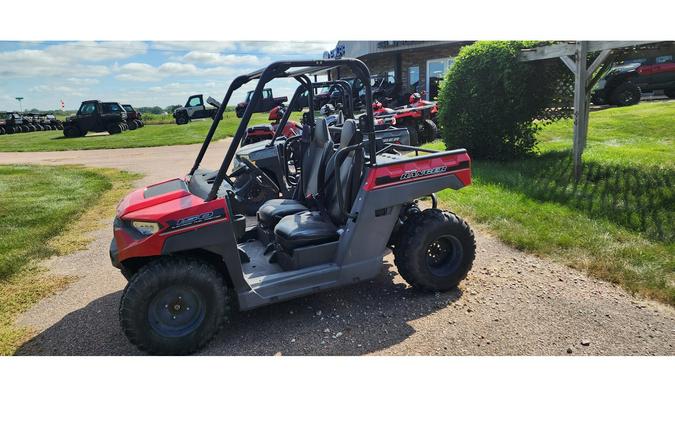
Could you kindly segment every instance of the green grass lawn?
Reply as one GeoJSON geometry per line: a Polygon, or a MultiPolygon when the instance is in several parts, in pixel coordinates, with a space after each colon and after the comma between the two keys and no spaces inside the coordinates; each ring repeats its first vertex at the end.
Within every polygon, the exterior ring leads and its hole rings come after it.
{"type": "Polygon", "coordinates": [[[57,254],[67,253],[87,244],[89,240],[85,234],[95,228],[101,214],[110,213],[122,192],[129,189],[133,175],[109,169],[101,170],[70,166],[47,166],[3,165],[0,169],[0,355],[10,353],[26,336],[25,332],[12,326],[14,317],[40,299],[64,284],[68,281],[46,277],[36,264],[41,259],[57,254]]]}
{"type": "MultiPolygon", "coordinates": [[[[675,178],[675,101],[649,103],[623,108],[615,108],[591,113],[588,143],[583,159],[585,163],[581,180],[577,184],[572,176],[571,148],[572,140],[572,120],[563,121],[547,126],[540,134],[540,154],[534,158],[503,163],[479,161],[473,163],[474,185],[462,190],[441,192],[440,197],[447,207],[485,226],[505,242],[521,249],[550,257],[595,276],[620,284],[629,290],[675,305],[675,202],[673,185],[675,178]]],[[[430,145],[439,150],[445,147],[438,141],[430,145]]]]}
{"type": "MultiPolygon", "coordinates": [[[[212,122],[211,118],[194,121],[186,125],[164,124],[148,124],[142,128],[132,131],[128,131],[115,135],[110,135],[106,133],[94,134],[80,138],[64,138],[62,131],[34,132],[0,136],[0,152],[21,152],[101,149],[127,148],[186,144],[201,143],[204,139],[212,122]]],[[[240,121],[233,112],[227,112],[220,123],[214,139],[220,139],[234,135],[240,121]]],[[[267,113],[262,113],[254,114],[250,124],[258,124],[267,122],[267,113]]]]}

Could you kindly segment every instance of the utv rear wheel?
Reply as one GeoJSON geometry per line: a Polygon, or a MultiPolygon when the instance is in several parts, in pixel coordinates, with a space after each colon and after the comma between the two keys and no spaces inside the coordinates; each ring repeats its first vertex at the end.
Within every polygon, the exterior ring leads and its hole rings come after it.
{"type": "Polygon", "coordinates": [[[65,137],[70,138],[75,138],[81,136],[81,132],[77,127],[73,126],[69,126],[64,128],[63,133],[65,137]]]}
{"type": "Polygon", "coordinates": [[[122,132],[122,127],[118,124],[111,124],[107,127],[107,131],[112,135],[113,134],[118,134],[122,132]]]}
{"type": "Polygon", "coordinates": [[[611,103],[618,106],[627,106],[634,105],[639,103],[641,98],[641,90],[638,86],[628,80],[616,88],[612,94],[611,99],[611,103]]]}
{"type": "Polygon", "coordinates": [[[132,120],[127,123],[129,131],[130,130],[134,130],[138,128],[137,122],[132,120]]]}
{"type": "Polygon", "coordinates": [[[435,209],[427,209],[408,218],[401,229],[400,238],[394,250],[395,256],[395,263],[401,276],[413,287],[433,291],[446,291],[455,289],[471,268],[475,257],[475,240],[474,235],[468,224],[455,214],[435,209]]]}
{"type": "Polygon", "coordinates": [[[423,142],[430,142],[435,141],[438,131],[436,124],[432,120],[428,119],[423,121],[423,142]]]}
{"type": "Polygon", "coordinates": [[[129,340],[140,349],[153,354],[169,355],[188,354],[194,352],[204,346],[217,332],[223,324],[227,311],[227,291],[223,275],[211,265],[198,259],[174,256],[161,258],[144,266],[132,277],[121,299],[119,315],[122,328],[129,340]]]}

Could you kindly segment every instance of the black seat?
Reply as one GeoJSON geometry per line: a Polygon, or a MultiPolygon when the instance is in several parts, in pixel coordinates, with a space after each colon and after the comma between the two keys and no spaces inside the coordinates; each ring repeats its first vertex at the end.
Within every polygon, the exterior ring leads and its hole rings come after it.
{"type": "MultiPolygon", "coordinates": [[[[311,197],[317,195],[321,196],[325,184],[333,182],[332,176],[334,172],[334,155],[331,154],[332,150],[332,143],[329,139],[328,127],[324,118],[317,118],[317,127],[322,126],[326,129],[317,134],[321,137],[314,136],[315,143],[318,141],[325,146],[321,156],[323,162],[318,165],[311,165],[309,169],[309,176],[305,192],[309,192],[302,197],[311,197]]],[[[308,210],[306,204],[300,201],[289,199],[273,199],[264,203],[258,211],[258,220],[264,227],[273,228],[278,224],[283,217],[308,210]]],[[[356,135],[358,126],[356,120],[350,119],[345,122],[342,128],[338,150],[346,147],[354,143],[357,139],[356,135]]],[[[318,155],[317,151],[314,155],[318,155]]]]}
{"type": "MultiPolygon", "coordinates": [[[[341,194],[346,211],[350,210],[360,187],[364,158],[362,149],[357,149],[348,153],[337,170],[333,171],[330,167],[335,165],[335,156],[330,160],[326,170],[325,209],[318,211],[304,211],[296,214],[283,217],[276,226],[274,232],[276,240],[283,250],[290,252],[299,247],[321,244],[338,240],[339,236],[338,229],[346,223],[346,216],[339,207],[338,195],[341,194]],[[338,192],[334,177],[340,177],[341,185],[341,192],[338,192]]],[[[345,124],[345,147],[354,141],[356,137],[356,122],[348,119],[345,124]],[[350,134],[350,138],[346,139],[350,134]]],[[[343,139],[341,136],[341,148],[343,139]]]]}
{"type": "Polygon", "coordinates": [[[308,208],[300,202],[292,199],[274,199],[265,202],[259,209],[257,213],[259,223],[267,227],[274,227],[283,217],[301,212],[307,210],[308,208]]]}
{"type": "MultiPolygon", "coordinates": [[[[309,137],[312,131],[312,138],[302,160],[302,172],[298,195],[300,198],[311,197],[319,194],[319,189],[323,184],[323,171],[333,149],[333,144],[330,140],[326,121],[322,118],[317,118],[314,130],[310,131],[307,126],[303,130],[303,136],[309,137]]],[[[257,215],[259,224],[267,228],[273,228],[284,216],[294,214],[308,209],[306,205],[301,201],[290,199],[273,199],[265,202],[259,209],[257,215]]]]}
{"type": "Polygon", "coordinates": [[[332,241],[338,240],[337,228],[326,214],[318,211],[306,211],[291,215],[286,216],[276,225],[275,230],[276,240],[283,249],[289,251],[301,247],[325,243],[332,241]]]}

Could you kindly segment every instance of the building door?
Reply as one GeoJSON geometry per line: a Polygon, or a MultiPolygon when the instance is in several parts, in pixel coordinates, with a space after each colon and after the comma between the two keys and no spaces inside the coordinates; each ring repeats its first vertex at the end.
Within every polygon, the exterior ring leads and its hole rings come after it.
{"type": "Polygon", "coordinates": [[[441,59],[433,59],[427,61],[426,82],[426,95],[428,100],[434,100],[438,95],[438,85],[448,70],[452,65],[454,61],[454,58],[443,58],[441,59]]]}

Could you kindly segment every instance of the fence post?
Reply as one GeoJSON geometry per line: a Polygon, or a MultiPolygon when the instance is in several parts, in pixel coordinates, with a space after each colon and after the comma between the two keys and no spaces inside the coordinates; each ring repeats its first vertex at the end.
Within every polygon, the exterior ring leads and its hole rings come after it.
{"type": "Polygon", "coordinates": [[[587,63],[588,41],[577,41],[576,46],[575,86],[574,103],[574,129],[573,152],[574,177],[576,181],[579,181],[582,173],[582,154],[586,144],[586,138],[588,130],[589,104],[589,99],[587,93],[587,82],[588,78],[587,63]]]}

